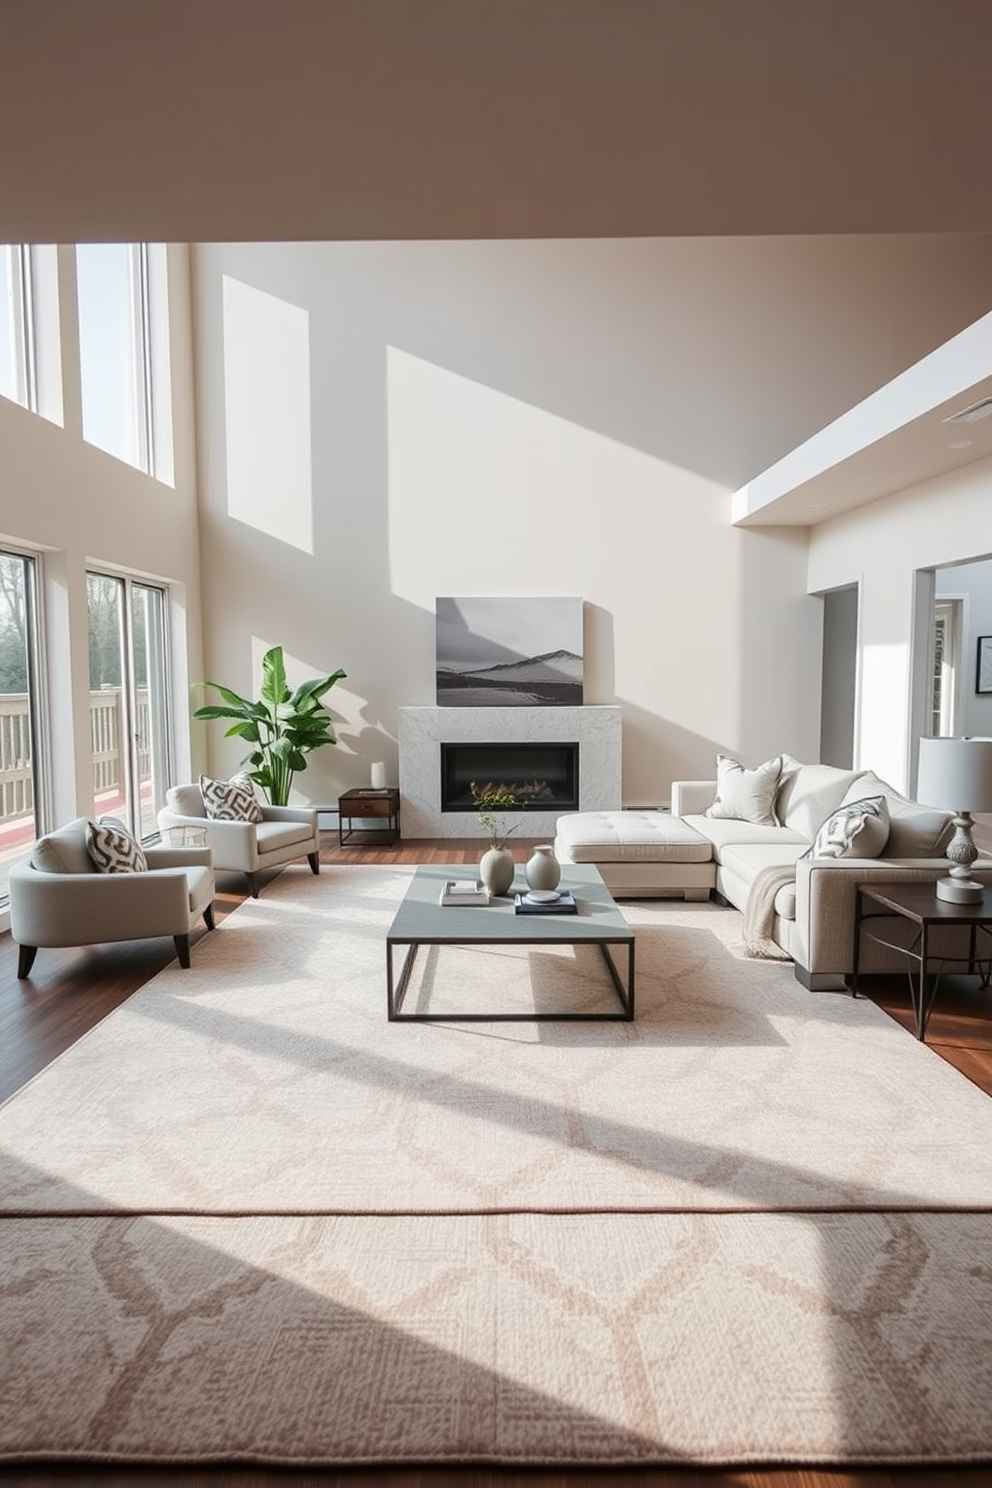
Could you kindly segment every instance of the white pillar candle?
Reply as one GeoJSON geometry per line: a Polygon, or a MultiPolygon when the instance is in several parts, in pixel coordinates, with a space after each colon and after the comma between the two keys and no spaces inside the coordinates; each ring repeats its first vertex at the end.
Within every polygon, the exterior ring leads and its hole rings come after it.
{"type": "Polygon", "coordinates": [[[372,762],[370,768],[370,776],[372,789],[385,789],[386,781],[385,766],[384,762],[372,762]]]}

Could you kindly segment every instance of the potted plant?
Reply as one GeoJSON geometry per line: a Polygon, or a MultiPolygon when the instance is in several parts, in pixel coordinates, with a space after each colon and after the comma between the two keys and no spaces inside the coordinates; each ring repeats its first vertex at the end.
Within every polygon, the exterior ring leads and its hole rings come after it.
{"type": "Polygon", "coordinates": [[[286,680],[283,646],[271,648],[262,659],[262,676],[259,701],[254,702],[215,682],[206,682],[200,685],[218,690],[224,704],[201,706],[191,716],[198,720],[233,720],[224,737],[241,736],[253,747],[240,763],[251,766],[247,774],[266,792],[272,805],[287,806],[294,774],[307,768],[306,756],[320,746],[337,743],[331,717],[319,700],[337,681],[348,675],[342,670],[303,683],[291,691],[286,680]]]}
{"type": "Polygon", "coordinates": [[[515,866],[513,855],[505,846],[506,839],[519,823],[507,826],[500,813],[519,804],[513,793],[492,785],[479,786],[477,782],[470,781],[470,790],[480,824],[490,843],[489,849],[484,853],[479,866],[479,876],[492,895],[507,895],[514,880],[515,866]]]}

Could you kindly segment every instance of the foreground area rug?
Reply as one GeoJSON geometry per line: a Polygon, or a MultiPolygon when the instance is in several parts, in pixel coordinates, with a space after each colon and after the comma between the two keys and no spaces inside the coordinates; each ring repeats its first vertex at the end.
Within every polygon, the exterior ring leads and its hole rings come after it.
{"type": "MultiPolygon", "coordinates": [[[[467,1461],[548,1464],[980,1461],[992,1451],[992,1102],[866,1001],[803,992],[786,966],[743,959],[738,914],[706,905],[625,905],[637,935],[638,1018],[634,1024],[387,1024],[383,935],[408,879],[405,872],[360,867],[312,876],[287,872],[196,946],[191,971],[169,967],[0,1109],[0,1457],[190,1462],[227,1459],[319,1465],[467,1461]]],[[[611,994],[598,956],[523,948],[506,953],[447,949],[423,957],[411,996],[419,1006],[594,1005],[611,994]]]]}

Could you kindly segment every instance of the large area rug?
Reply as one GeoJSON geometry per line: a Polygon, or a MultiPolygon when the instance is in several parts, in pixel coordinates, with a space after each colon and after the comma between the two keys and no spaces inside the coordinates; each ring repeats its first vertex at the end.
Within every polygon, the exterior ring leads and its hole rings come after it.
{"type": "MultiPolygon", "coordinates": [[[[977,1461],[992,1457],[992,1101],[868,1002],[801,990],[789,966],[744,958],[739,914],[708,905],[626,904],[637,938],[637,1021],[624,1023],[387,1023],[384,935],[410,871],[359,867],[282,875],[195,947],[190,971],[169,967],[0,1109],[0,1457],[195,1462],[229,1459],[311,1465],[468,1462],[556,1464],[977,1461]]],[[[445,949],[422,955],[407,1005],[428,1008],[608,1007],[613,994],[596,951],[445,949]]]]}

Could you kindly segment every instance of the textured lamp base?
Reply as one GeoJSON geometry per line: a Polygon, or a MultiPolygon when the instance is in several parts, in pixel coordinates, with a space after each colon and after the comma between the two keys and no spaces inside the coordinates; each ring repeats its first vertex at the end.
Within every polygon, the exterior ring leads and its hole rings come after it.
{"type": "Polygon", "coordinates": [[[971,866],[979,854],[972,835],[973,822],[971,812],[961,811],[954,816],[955,834],[946,849],[946,855],[951,865],[949,875],[936,883],[936,897],[945,901],[960,904],[970,904],[983,901],[984,885],[971,877],[971,866]]]}
{"type": "Polygon", "coordinates": [[[936,882],[936,897],[945,901],[961,904],[981,903],[986,888],[984,884],[969,877],[955,878],[953,874],[936,882]]]}

